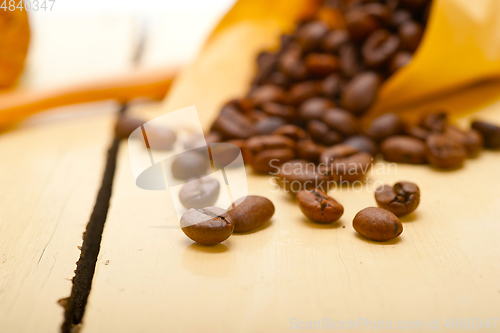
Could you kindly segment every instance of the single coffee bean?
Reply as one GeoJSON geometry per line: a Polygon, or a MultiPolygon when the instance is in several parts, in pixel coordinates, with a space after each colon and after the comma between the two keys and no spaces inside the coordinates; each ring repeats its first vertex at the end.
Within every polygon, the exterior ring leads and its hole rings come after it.
{"type": "Polygon", "coordinates": [[[321,91],[324,96],[331,99],[336,98],[340,91],[341,83],[341,77],[337,74],[332,74],[325,78],[321,83],[321,91]]]}
{"type": "Polygon", "coordinates": [[[171,167],[172,175],[176,178],[182,180],[186,180],[191,178],[195,178],[203,175],[206,173],[210,163],[208,159],[204,156],[195,151],[188,151],[183,153],[176,156],[172,163],[171,167]]]}
{"type": "Polygon", "coordinates": [[[416,184],[409,182],[397,182],[394,186],[384,185],[378,188],[375,193],[375,198],[379,207],[387,210],[399,217],[409,214],[416,210],[420,202],[420,192],[419,188],[416,184]]]}
{"type": "Polygon", "coordinates": [[[406,134],[412,137],[425,141],[427,138],[431,133],[430,131],[422,127],[418,126],[410,126],[405,128],[405,134],[406,134]]]}
{"type": "Polygon", "coordinates": [[[355,135],[359,133],[361,128],[359,120],[351,113],[347,111],[337,108],[336,108],[326,110],[321,120],[333,130],[347,137],[355,135]]]}
{"type": "Polygon", "coordinates": [[[281,87],[286,88],[290,85],[291,81],[291,79],[284,73],[277,71],[271,73],[268,77],[266,82],[265,83],[276,85],[281,87]]]}
{"type": "Polygon", "coordinates": [[[394,28],[397,28],[402,24],[407,21],[408,21],[412,20],[412,16],[410,12],[406,10],[402,9],[398,9],[392,13],[391,23],[394,28]]]}
{"type": "Polygon", "coordinates": [[[391,11],[389,7],[381,3],[377,3],[377,1],[367,1],[369,2],[364,5],[363,4],[363,9],[370,15],[375,18],[381,23],[384,25],[390,25],[391,23],[391,11]]]}
{"type": "Polygon", "coordinates": [[[327,170],[331,175],[335,181],[340,182],[344,181],[353,182],[362,178],[367,173],[371,166],[372,158],[370,154],[361,151],[351,146],[344,144],[340,144],[326,149],[320,156],[320,162],[325,165],[327,170]]]}
{"type": "Polygon", "coordinates": [[[339,51],[340,67],[343,75],[349,78],[351,78],[357,75],[362,72],[363,68],[363,64],[361,62],[361,56],[360,52],[356,46],[352,44],[349,43],[342,45],[339,51]]]}
{"type": "Polygon", "coordinates": [[[287,48],[280,56],[278,60],[278,66],[279,70],[289,77],[298,80],[302,80],[306,78],[307,74],[307,68],[302,60],[303,52],[303,48],[299,44],[293,43],[287,47],[287,48]]]}
{"type": "Polygon", "coordinates": [[[386,139],[381,143],[381,151],[385,160],[393,162],[416,164],[424,164],[427,162],[426,155],[426,146],[424,142],[415,138],[407,136],[394,136],[386,139]]]}
{"type": "Polygon", "coordinates": [[[326,110],[335,106],[333,102],[330,99],[321,97],[314,97],[307,100],[301,105],[299,109],[299,113],[300,117],[308,120],[315,119],[321,119],[326,110]]]}
{"type": "Polygon", "coordinates": [[[315,81],[307,81],[299,83],[292,86],[288,93],[287,99],[289,104],[294,105],[299,105],[305,101],[320,94],[321,84],[315,81]]]}
{"type": "Polygon", "coordinates": [[[292,160],[295,156],[295,142],[291,139],[287,137],[278,135],[270,135],[268,136],[255,136],[247,140],[247,148],[252,155],[251,164],[255,171],[261,173],[268,173],[273,171],[284,162],[292,160]]]}
{"type": "Polygon", "coordinates": [[[369,109],[375,101],[381,82],[380,76],[373,72],[366,72],[357,75],[347,84],[341,94],[341,105],[347,110],[352,112],[357,115],[361,115],[369,109]]]}
{"type": "Polygon", "coordinates": [[[282,126],[273,132],[274,135],[277,135],[287,137],[295,141],[309,139],[309,135],[301,128],[297,126],[289,124],[282,126]]]}
{"type": "Polygon", "coordinates": [[[272,202],[267,198],[259,196],[247,196],[247,197],[236,200],[234,204],[235,206],[232,205],[228,208],[229,214],[234,224],[234,233],[240,233],[247,232],[255,229],[263,225],[263,224],[271,219],[275,212],[275,208],[272,202]]]}
{"type": "Polygon", "coordinates": [[[366,136],[362,135],[356,135],[358,136],[353,136],[345,140],[343,143],[344,144],[351,146],[359,150],[367,153],[371,155],[371,156],[375,156],[378,152],[378,147],[375,141],[372,139],[366,136]]]}
{"type": "Polygon", "coordinates": [[[410,63],[412,58],[412,54],[408,52],[402,51],[401,52],[397,52],[391,59],[389,63],[389,71],[392,75],[393,74],[403,67],[410,63]]]}
{"type": "Polygon", "coordinates": [[[432,132],[441,133],[444,131],[448,123],[448,117],[447,113],[443,111],[441,111],[432,113],[426,115],[421,119],[420,126],[432,132]]]}
{"type": "Polygon", "coordinates": [[[348,32],[344,30],[334,30],[327,33],[324,37],[321,42],[321,47],[323,51],[330,53],[337,53],[342,45],[348,42],[350,38],[348,32]]]}
{"type": "Polygon", "coordinates": [[[406,49],[412,52],[416,51],[421,41],[423,34],[424,29],[423,29],[422,25],[414,21],[406,21],[400,25],[398,30],[401,41],[402,46],[406,49]]]}
{"type": "Polygon", "coordinates": [[[306,24],[300,27],[295,34],[297,42],[302,46],[305,51],[310,51],[319,48],[320,43],[323,38],[328,32],[328,26],[324,22],[320,21],[315,21],[306,24]]]}
{"type": "Polygon", "coordinates": [[[247,140],[229,140],[225,142],[228,143],[238,146],[241,151],[242,157],[245,164],[250,164],[252,159],[252,155],[248,149],[247,148],[247,140]]]}
{"type": "Polygon", "coordinates": [[[281,186],[288,192],[295,194],[305,189],[313,189],[318,188],[327,192],[330,185],[330,178],[325,171],[320,170],[314,163],[304,160],[293,160],[284,163],[281,167],[278,175],[281,186]]]}
{"type": "Polygon", "coordinates": [[[384,29],[380,29],[371,34],[368,38],[363,45],[362,50],[364,61],[367,66],[371,68],[379,68],[383,66],[389,62],[389,61],[395,54],[399,48],[401,43],[399,38],[388,31],[384,29]]]}
{"type": "Polygon", "coordinates": [[[310,219],[315,222],[323,224],[331,223],[337,221],[343,215],[344,209],[339,203],[322,191],[318,189],[314,189],[312,190],[303,190],[298,193],[296,197],[302,212],[310,219]]]}
{"type": "Polygon", "coordinates": [[[336,56],[329,54],[315,53],[311,53],[305,57],[305,65],[307,70],[309,74],[320,77],[325,77],[335,72],[340,68],[340,64],[339,60],[336,56]]]}
{"type": "Polygon", "coordinates": [[[483,138],[481,134],[477,131],[473,129],[467,132],[464,131],[452,125],[447,125],[443,133],[446,136],[458,142],[463,145],[467,153],[467,157],[473,157],[478,155],[483,146],[483,138]]]}
{"type": "Polygon", "coordinates": [[[190,209],[181,217],[180,224],[182,230],[188,237],[194,241],[204,245],[214,245],[223,242],[232,235],[235,226],[229,214],[226,210],[216,207],[207,207],[202,209],[190,209]]]}
{"type": "Polygon", "coordinates": [[[285,93],[282,87],[274,85],[267,84],[262,86],[261,86],[254,90],[249,96],[252,100],[257,106],[261,105],[267,102],[275,102],[279,103],[284,101],[285,97],[285,93]]]}
{"type": "Polygon", "coordinates": [[[496,125],[489,123],[475,120],[472,124],[472,128],[480,132],[484,139],[484,147],[491,149],[496,149],[500,148],[500,127],[496,125]]]}
{"type": "Polygon", "coordinates": [[[430,134],[426,141],[426,156],[428,161],[435,167],[445,169],[460,167],[466,158],[467,152],[462,144],[443,134],[430,134]]]}
{"type": "Polygon", "coordinates": [[[342,135],[335,131],[330,129],[326,124],[321,121],[315,120],[310,120],[307,125],[307,130],[313,139],[315,141],[319,143],[323,144],[327,146],[331,146],[340,143],[343,139],[342,135]]]}
{"type": "Polygon", "coordinates": [[[286,124],[286,122],[282,119],[284,118],[276,117],[268,117],[256,122],[254,126],[254,131],[256,135],[269,135],[282,126],[286,124]]]}
{"type": "Polygon", "coordinates": [[[389,211],[378,207],[368,207],[357,213],[353,220],[353,227],[358,233],[371,240],[383,242],[396,238],[403,232],[403,225],[396,215],[389,211]]]}
{"type": "Polygon", "coordinates": [[[296,112],[295,108],[291,106],[274,103],[268,102],[270,103],[265,103],[262,105],[262,109],[265,113],[267,115],[271,117],[279,117],[284,119],[285,120],[291,120],[295,118],[295,114],[296,112]]]}
{"type": "Polygon", "coordinates": [[[132,133],[134,131],[145,123],[145,121],[141,119],[129,116],[124,115],[120,115],[116,123],[115,128],[115,133],[118,139],[128,139],[129,137],[132,133]]]}
{"type": "Polygon", "coordinates": [[[317,144],[315,143],[311,140],[302,140],[297,142],[296,148],[297,152],[297,156],[301,159],[302,159],[314,162],[318,162],[320,154],[324,151],[325,147],[317,144]]]}
{"type": "Polygon", "coordinates": [[[253,125],[251,120],[243,114],[238,111],[235,107],[229,106],[225,106],[213,124],[211,129],[219,133],[225,140],[236,139],[245,139],[253,135],[253,125]]]}
{"type": "Polygon", "coordinates": [[[363,40],[372,33],[382,27],[382,25],[380,21],[365,10],[360,6],[352,9],[345,13],[344,18],[347,29],[353,39],[359,40],[363,40]]]}
{"type": "Polygon", "coordinates": [[[188,209],[192,208],[197,209],[214,205],[217,200],[219,195],[220,187],[218,180],[214,178],[210,177],[203,177],[186,183],[182,188],[179,193],[179,198],[182,205],[188,209]]]}
{"type": "Polygon", "coordinates": [[[369,127],[366,132],[366,134],[376,141],[379,142],[387,138],[388,137],[400,134],[404,131],[404,124],[400,117],[396,114],[392,113],[387,113],[376,118],[372,121],[369,127]]]}

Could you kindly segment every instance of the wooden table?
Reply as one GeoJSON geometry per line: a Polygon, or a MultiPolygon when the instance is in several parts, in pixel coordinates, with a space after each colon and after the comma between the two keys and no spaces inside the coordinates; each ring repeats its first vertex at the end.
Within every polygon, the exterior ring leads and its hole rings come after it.
{"type": "MultiPolygon", "coordinates": [[[[451,172],[438,171],[426,166],[397,165],[397,169],[391,169],[382,161],[374,167],[364,186],[340,188],[329,193],[346,207],[340,222],[325,226],[309,223],[289,195],[274,191],[268,177],[248,173],[249,193],[267,196],[275,203],[276,213],[271,222],[255,232],[234,236],[218,246],[204,247],[191,242],[178,227],[169,192],[144,191],[136,187],[133,180],[126,143],[122,143],[110,207],[90,295],[80,332],[284,332],[312,325],[343,326],[358,332],[372,331],[361,321],[371,321],[373,325],[406,326],[408,331],[429,332],[429,320],[438,325],[436,331],[446,331],[446,319],[451,328],[454,320],[489,319],[490,331],[500,331],[495,319],[500,317],[500,190],[498,176],[500,152],[483,152],[479,158],[467,161],[464,168],[451,172]],[[351,225],[353,216],[361,209],[375,205],[372,186],[376,182],[393,183],[399,180],[414,180],[422,190],[422,202],[416,213],[404,218],[404,232],[400,238],[386,243],[371,242],[356,234],[351,225]]],[[[103,168],[106,148],[110,144],[113,104],[81,106],[94,113],[80,118],[29,126],[0,136],[1,169],[0,223],[0,332],[57,332],[62,322],[62,309],[56,301],[69,295],[82,234],[94,202],[103,168]]],[[[261,45],[253,44],[251,36],[268,34],[269,45],[274,39],[268,30],[242,25],[234,32],[220,36],[182,76],[162,106],[137,112],[152,117],[193,104],[197,106],[202,122],[207,125],[222,101],[245,90],[253,68],[240,64],[249,63],[261,45]],[[217,49],[242,36],[247,36],[245,50],[228,49],[223,57],[217,49]]],[[[475,114],[500,123],[500,96],[496,95],[475,114]]],[[[433,107],[444,105],[464,105],[467,95],[492,88],[480,87],[431,103],[433,107]]],[[[458,121],[466,122],[471,116],[461,116],[458,121]]]]}

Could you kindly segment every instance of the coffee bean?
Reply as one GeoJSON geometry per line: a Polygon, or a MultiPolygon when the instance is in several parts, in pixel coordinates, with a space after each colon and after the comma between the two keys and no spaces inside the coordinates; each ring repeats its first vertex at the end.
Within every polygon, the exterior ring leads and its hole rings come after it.
{"type": "Polygon", "coordinates": [[[396,238],[403,232],[403,225],[396,215],[389,211],[381,208],[373,207],[368,207],[357,213],[353,220],[353,227],[358,233],[371,240],[383,242],[396,238]]]}
{"type": "Polygon", "coordinates": [[[339,59],[335,56],[330,54],[315,53],[311,53],[305,57],[305,65],[308,73],[318,77],[325,77],[333,73],[339,69],[340,65],[339,59]]]}
{"type": "Polygon", "coordinates": [[[295,141],[309,139],[309,135],[301,128],[297,126],[288,124],[289,125],[286,125],[282,126],[273,132],[274,135],[277,135],[287,137],[295,141]]]}
{"type": "Polygon", "coordinates": [[[472,124],[472,128],[480,132],[484,139],[484,147],[492,149],[496,149],[500,148],[500,127],[496,125],[489,123],[475,120],[472,124]]]}
{"type": "Polygon", "coordinates": [[[403,23],[412,19],[412,16],[410,12],[406,10],[402,9],[397,9],[399,10],[394,11],[392,15],[391,22],[392,26],[396,28],[397,28],[403,23]]]}
{"type": "Polygon", "coordinates": [[[328,32],[328,26],[324,22],[320,21],[315,21],[306,24],[300,27],[295,34],[297,42],[302,46],[304,50],[309,51],[319,48],[320,43],[323,38],[328,32]]]}
{"type": "Polygon", "coordinates": [[[308,120],[315,119],[321,119],[326,110],[335,106],[333,102],[329,99],[321,97],[314,97],[307,100],[301,105],[299,109],[299,113],[300,117],[308,120]]]}
{"type": "Polygon", "coordinates": [[[366,132],[368,136],[369,136],[376,141],[379,142],[387,138],[388,137],[400,134],[404,131],[404,126],[403,122],[400,117],[396,114],[392,113],[387,113],[376,118],[372,121],[369,127],[366,132]]]}
{"type": "Polygon", "coordinates": [[[204,156],[196,151],[188,151],[183,153],[176,156],[172,163],[171,168],[172,174],[176,179],[185,180],[192,178],[198,177],[204,175],[207,171],[210,164],[208,156],[204,156]]]}
{"type": "Polygon", "coordinates": [[[257,122],[256,122],[254,127],[254,131],[256,135],[268,135],[272,133],[277,129],[286,124],[286,122],[282,119],[284,118],[276,117],[267,117],[257,122]]]}
{"type": "Polygon", "coordinates": [[[287,162],[282,165],[278,174],[281,186],[289,193],[297,193],[305,189],[313,189],[318,188],[324,191],[328,191],[330,177],[324,172],[318,169],[318,168],[314,163],[303,160],[293,160],[287,162]]]}
{"type": "Polygon", "coordinates": [[[448,117],[447,113],[443,111],[441,111],[432,113],[426,115],[421,119],[420,126],[432,132],[441,133],[444,131],[448,123],[448,117]]]}
{"type": "Polygon", "coordinates": [[[234,233],[240,233],[247,232],[255,229],[263,225],[263,224],[271,219],[275,212],[275,208],[273,204],[269,199],[259,196],[247,196],[247,197],[238,199],[235,203],[235,208],[231,205],[228,209],[229,215],[234,223],[234,233]]]}
{"type": "Polygon", "coordinates": [[[341,77],[337,74],[332,74],[325,78],[321,83],[321,91],[323,95],[331,99],[335,98],[339,94],[341,85],[341,77]]]}
{"type": "Polygon", "coordinates": [[[339,53],[340,67],[343,75],[349,78],[351,78],[362,72],[363,68],[361,61],[361,56],[360,52],[357,47],[353,44],[348,43],[341,46],[339,53]]]}
{"type": "Polygon", "coordinates": [[[232,235],[235,226],[229,214],[226,210],[216,207],[207,207],[202,209],[190,209],[181,217],[180,222],[181,229],[188,237],[194,241],[204,245],[214,245],[223,242],[232,235]]]}
{"type": "Polygon", "coordinates": [[[430,131],[422,127],[418,126],[410,126],[406,128],[405,129],[405,133],[408,135],[421,140],[424,141],[428,138],[427,137],[432,133],[430,131]]]}
{"type": "Polygon", "coordinates": [[[116,123],[115,128],[115,133],[118,139],[128,139],[132,132],[141,126],[145,123],[145,121],[141,119],[129,116],[124,115],[120,115],[116,123]]]}
{"type": "Polygon", "coordinates": [[[355,135],[359,133],[361,128],[359,120],[351,113],[344,110],[337,108],[332,109],[328,109],[323,115],[322,120],[325,124],[333,130],[347,137],[355,135]]]}
{"type": "Polygon", "coordinates": [[[369,109],[375,101],[381,83],[381,79],[375,72],[366,72],[357,75],[347,84],[341,94],[341,105],[347,110],[352,112],[357,115],[361,115],[369,109]]]}
{"type": "Polygon", "coordinates": [[[323,163],[335,181],[342,182],[342,181],[353,182],[362,178],[368,171],[371,165],[372,157],[367,153],[361,151],[351,146],[344,144],[340,144],[326,149],[320,156],[320,163],[323,163]]]}
{"type": "Polygon", "coordinates": [[[391,14],[392,14],[388,6],[385,5],[381,3],[377,3],[376,1],[368,1],[362,8],[370,15],[375,18],[383,25],[390,25],[391,21],[391,14]]]}
{"type": "Polygon", "coordinates": [[[344,18],[346,26],[352,38],[358,40],[362,40],[381,27],[382,25],[380,21],[365,10],[361,7],[356,7],[346,13],[345,14],[344,18]]]}
{"type": "Polygon", "coordinates": [[[236,146],[240,149],[244,163],[249,165],[252,159],[252,155],[248,149],[247,148],[246,140],[229,140],[225,142],[228,143],[232,144],[236,146]]]}
{"type": "Polygon", "coordinates": [[[297,194],[296,198],[299,204],[301,211],[310,219],[315,222],[323,224],[331,223],[337,221],[343,215],[344,209],[339,203],[322,191],[318,189],[314,189],[312,190],[303,190],[298,193],[297,194]]]}
{"type": "Polygon", "coordinates": [[[292,86],[288,93],[288,97],[287,99],[289,104],[294,105],[299,105],[305,101],[320,94],[321,84],[315,81],[306,81],[304,82],[298,83],[292,86]]]}
{"type": "Polygon", "coordinates": [[[407,136],[394,136],[386,139],[381,143],[381,151],[385,160],[393,162],[416,164],[424,164],[427,162],[426,157],[426,147],[423,141],[407,136]]]}
{"type": "Polygon", "coordinates": [[[216,119],[212,126],[212,130],[217,131],[225,140],[236,139],[245,139],[253,135],[253,128],[251,120],[241,113],[233,107],[227,106],[223,108],[220,115],[216,119]]]}
{"type": "Polygon", "coordinates": [[[285,94],[284,89],[276,85],[266,84],[254,90],[249,96],[257,106],[261,105],[267,102],[283,102],[285,98],[285,94]]]}
{"type": "Polygon", "coordinates": [[[210,177],[203,177],[186,183],[182,188],[179,193],[179,198],[182,205],[188,209],[193,208],[198,209],[214,205],[218,198],[219,194],[220,186],[218,180],[214,178],[210,177]]]}
{"type": "Polygon", "coordinates": [[[399,217],[409,214],[416,210],[420,202],[420,192],[419,188],[416,184],[409,182],[397,182],[394,186],[384,185],[378,188],[375,193],[375,198],[379,207],[387,210],[399,217]]]}
{"type": "Polygon", "coordinates": [[[403,67],[410,63],[412,58],[412,54],[408,52],[402,51],[401,52],[397,52],[391,59],[389,63],[389,72],[392,74],[396,72],[403,67]]]}
{"type": "Polygon", "coordinates": [[[406,21],[400,25],[398,31],[401,41],[402,47],[412,52],[416,51],[421,41],[423,34],[423,29],[422,25],[414,21],[406,21]]]}
{"type": "Polygon", "coordinates": [[[278,66],[279,70],[288,76],[296,80],[302,80],[306,78],[307,74],[307,69],[305,65],[302,61],[303,49],[300,45],[292,43],[281,55],[278,60],[278,66]]]}
{"type": "Polygon", "coordinates": [[[301,159],[302,159],[317,163],[319,159],[320,154],[324,151],[325,147],[317,144],[315,143],[311,140],[302,140],[297,142],[296,148],[297,152],[297,156],[301,159]]]}
{"type": "Polygon", "coordinates": [[[342,135],[335,131],[330,129],[326,124],[320,121],[316,120],[310,120],[307,125],[307,131],[315,141],[323,144],[329,146],[337,144],[342,142],[342,135]]]}
{"type": "Polygon", "coordinates": [[[373,68],[379,68],[384,65],[388,63],[390,59],[394,56],[400,46],[400,39],[396,36],[392,34],[388,31],[384,29],[380,29],[371,34],[368,38],[363,45],[362,51],[365,63],[368,67],[373,68]]]}
{"type": "Polygon", "coordinates": [[[277,104],[279,103],[274,103],[268,102],[270,103],[265,103],[262,105],[262,109],[265,113],[267,115],[271,117],[279,117],[284,119],[285,120],[291,120],[295,118],[295,112],[296,114],[295,108],[287,105],[277,104]]]}
{"type": "Polygon", "coordinates": [[[443,133],[446,136],[462,144],[466,151],[468,157],[474,157],[479,153],[483,146],[483,138],[481,134],[477,131],[473,129],[467,132],[464,131],[452,125],[447,125],[443,133]]]}
{"type": "Polygon", "coordinates": [[[278,135],[270,135],[268,136],[255,136],[248,140],[247,141],[247,148],[252,155],[251,164],[254,170],[261,173],[268,173],[274,171],[276,167],[287,161],[292,160],[295,156],[295,142],[291,139],[287,137],[278,135]]]}
{"type": "Polygon", "coordinates": [[[426,141],[426,156],[428,161],[435,167],[445,169],[456,168],[461,166],[466,158],[467,154],[465,149],[462,144],[443,134],[430,134],[426,141]]]}
{"type": "Polygon", "coordinates": [[[324,37],[321,42],[321,47],[323,51],[331,53],[337,53],[342,45],[348,42],[350,38],[348,32],[344,30],[334,30],[327,33],[324,37]]]}
{"type": "Polygon", "coordinates": [[[351,146],[359,150],[367,153],[371,155],[371,156],[375,156],[378,152],[378,147],[375,141],[372,139],[366,136],[362,135],[356,135],[358,136],[353,136],[345,140],[343,143],[344,144],[351,146]]]}

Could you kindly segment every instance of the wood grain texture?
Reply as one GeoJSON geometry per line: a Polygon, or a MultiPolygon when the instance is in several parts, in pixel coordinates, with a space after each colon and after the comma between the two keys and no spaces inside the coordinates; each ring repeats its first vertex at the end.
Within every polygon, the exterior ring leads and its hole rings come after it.
{"type": "MultiPolygon", "coordinates": [[[[169,192],[144,191],[134,185],[126,144],[122,145],[115,188],[101,246],[101,251],[82,327],[84,333],[111,332],[287,332],[293,329],[293,317],[300,321],[320,321],[325,318],[343,322],[363,317],[371,321],[391,321],[395,327],[400,321],[422,322],[425,331],[429,320],[439,319],[439,331],[446,331],[443,326],[445,318],[498,318],[500,305],[500,226],[498,222],[500,191],[497,178],[500,152],[483,152],[479,158],[467,161],[464,168],[451,172],[438,171],[426,166],[398,165],[396,169],[382,162],[369,174],[365,185],[339,188],[329,193],[346,208],[344,215],[336,224],[323,226],[309,222],[289,195],[275,190],[268,177],[255,175],[248,170],[249,194],[266,196],[275,203],[276,213],[271,222],[255,232],[231,237],[220,246],[206,247],[192,243],[179,228],[169,192]],[[404,218],[404,232],[400,238],[386,243],[371,242],[358,235],[352,228],[352,219],[359,210],[376,204],[372,193],[376,182],[393,183],[402,180],[414,181],[421,187],[422,201],[416,213],[404,218]]],[[[223,100],[233,94],[244,94],[251,70],[249,60],[260,47],[252,44],[240,51],[231,48],[232,42],[241,33],[222,35],[216,42],[229,48],[223,53],[208,49],[183,75],[172,89],[164,108],[149,113],[151,117],[195,103],[205,126],[210,123],[223,100]],[[240,64],[241,77],[231,71],[240,64]]],[[[475,115],[500,123],[500,101],[484,107],[475,115]]],[[[420,107],[426,109],[463,102],[466,95],[460,94],[420,107]]],[[[351,331],[371,331],[362,326],[351,331]]],[[[458,120],[466,123],[467,115],[458,120]]]]}

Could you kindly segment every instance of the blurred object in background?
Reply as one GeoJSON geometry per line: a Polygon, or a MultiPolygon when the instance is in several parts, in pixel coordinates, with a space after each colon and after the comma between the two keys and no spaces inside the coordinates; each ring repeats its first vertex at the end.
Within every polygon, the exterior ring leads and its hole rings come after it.
{"type": "Polygon", "coordinates": [[[30,30],[26,11],[16,8],[12,11],[8,10],[0,10],[0,89],[8,88],[16,82],[22,72],[28,49],[30,38],[30,30]]]}

